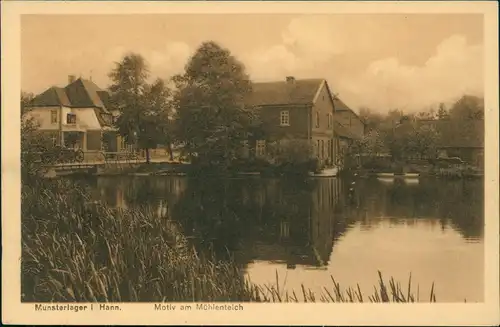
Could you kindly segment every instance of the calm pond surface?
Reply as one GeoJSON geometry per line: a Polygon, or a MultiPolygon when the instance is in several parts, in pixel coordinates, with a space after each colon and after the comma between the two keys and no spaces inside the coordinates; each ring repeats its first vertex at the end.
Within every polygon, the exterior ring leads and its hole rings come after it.
{"type": "Polygon", "coordinates": [[[332,288],[331,274],[344,287],[359,285],[365,294],[372,294],[374,285],[378,283],[378,269],[387,277],[393,276],[406,290],[410,271],[412,275],[412,288],[416,290],[418,283],[420,297],[427,300],[434,281],[437,302],[483,302],[484,251],[483,247],[484,199],[483,180],[461,181],[450,181],[427,179],[411,182],[370,179],[330,178],[299,181],[280,179],[248,178],[196,180],[183,177],[142,177],[100,177],[84,182],[90,185],[95,198],[120,207],[149,206],[157,215],[168,215],[180,223],[184,232],[200,251],[212,249],[221,259],[231,254],[252,282],[265,285],[275,283],[278,272],[280,286],[301,293],[301,285],[319,292],[324,287],[332,288]]]}

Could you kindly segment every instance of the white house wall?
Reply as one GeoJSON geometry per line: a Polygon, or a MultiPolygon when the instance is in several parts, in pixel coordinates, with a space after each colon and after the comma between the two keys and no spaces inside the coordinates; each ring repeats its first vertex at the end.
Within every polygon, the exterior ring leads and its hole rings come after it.
{"type": "Polygon", "coordinates": [[[101,126],[98,119],[97,118],[94,108],[72,108],[72,112],[77,115],[76,116],[76,122],[79,127],[83,129],[90,130],[101,130],[101,126]]]}
{"type": "Polygon", "coordinates": [[[60,107],[37,107],[30,110],[26,115],[26,119],[30,119],[30,118],[34,119],[37,124],[39,129],[46,130],[59,130],[59,123],[51,123],[51,114],[52,110],[56,110],[60,113],[60,107]]]}
{"type": "Polygon", "coordinates": [[[99,121],[97,118],[94,108],[84,108],[52,107],[35,107],[25,116],[27,117],[34,118],[38,124],[38,128],[42,130],[54,130],[56,131],[60,129],[59,121],[62,117],[62,124],[63,130],[78,130],[82,131],[91,130],[100,130],[101,128],[99,121]],[[76,124],[67,124],[67,113],[74,113],[76,116],[76,124]],[[51,122],[51,112],[56,109],[58,113],[58,122],[54,123],[51,122]]]}

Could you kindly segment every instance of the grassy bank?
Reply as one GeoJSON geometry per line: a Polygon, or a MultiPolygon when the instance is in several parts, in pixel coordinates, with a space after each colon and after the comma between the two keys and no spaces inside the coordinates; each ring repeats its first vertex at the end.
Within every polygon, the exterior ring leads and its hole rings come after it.
{"type": "Polygon", "coordinates": [[[29,187],[24,185],[22,196],[22,300],[28,302],[35,301],[40,302],[107,301],[111,302],[152,301],[257,301],[281,302],[313,301],[339,302],[389,302],[436,301],[432,290],[420,299],[411,287],[411,281],[403,287],[391,279],[387,283],[379,273],[380,283],[367,293],[362,292],[359,287],[343,289],[332,277],[332,285],[325,285],[324,292],[315,294],[304,287],[300,290],[285,290],[276,276],[276,284],[266,286],[254,285],[245,279],[240,268],[232,262],[214,260],[212,256],[200,255],[193,250],[182,233],[180,226],[167,218],[160,218],[146,209],[124,210],[115,209],[100,203],[92,202],[85,190],[63,181],[45,181],[29,187]]]}

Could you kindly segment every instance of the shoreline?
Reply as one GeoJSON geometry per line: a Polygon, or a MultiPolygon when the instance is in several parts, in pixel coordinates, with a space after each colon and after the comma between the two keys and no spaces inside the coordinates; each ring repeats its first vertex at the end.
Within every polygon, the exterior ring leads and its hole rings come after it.
{"type": "Polygon", "coordinates": [[[219,177],[283,177],[288,178],[292,177],[315,178],[333,178],[345,176],[353,176],[361,178],[375,177],[394,178],[411,178],[415,179],[424,178],[461,179],[477,179],[484,178],[484,171],[479,170],[473,171],[457,171],[445,170],[417,171],[405,172],[390,170],[374,170],[362,169],[340,170],[334,175],[329,175],[313,174],[301,172],[284,172],[271,168],[257,170],[231,169],[225,172],[221,172],[213,171],[201,173],[192,170],[192,165],[188,163],[174,162],[152,162],[148,164],[142,163],[133,165],[126,167],[95,167],[87,169],[83,169],[51,168],[45,173],[45,177],[50,177],[73,176],[77,175],[84,176],[165,176],[188,177],[210,176],[219,177]]]}

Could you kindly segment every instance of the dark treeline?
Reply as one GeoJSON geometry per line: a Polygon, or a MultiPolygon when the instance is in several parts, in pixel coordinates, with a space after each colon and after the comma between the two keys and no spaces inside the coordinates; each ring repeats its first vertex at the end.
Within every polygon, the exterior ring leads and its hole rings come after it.
{"type": "Polygon", "coordinates": [[[364,138],[353,145],[353,152],[370,155],[389,154],[395,161],[407,158],[435,158],[438,154],[438,149],[444,147],[455,147],[482,146],[484,142],[484,99],[475,96],[465,95],[447,108],[442,102],[436,111],[434,108],[416,113],[407,113],[397,109],[390,110],[385,114],[378,113],[366,108],[360,109],[360,116],[366,124],[366,132],[364,138]]]}

